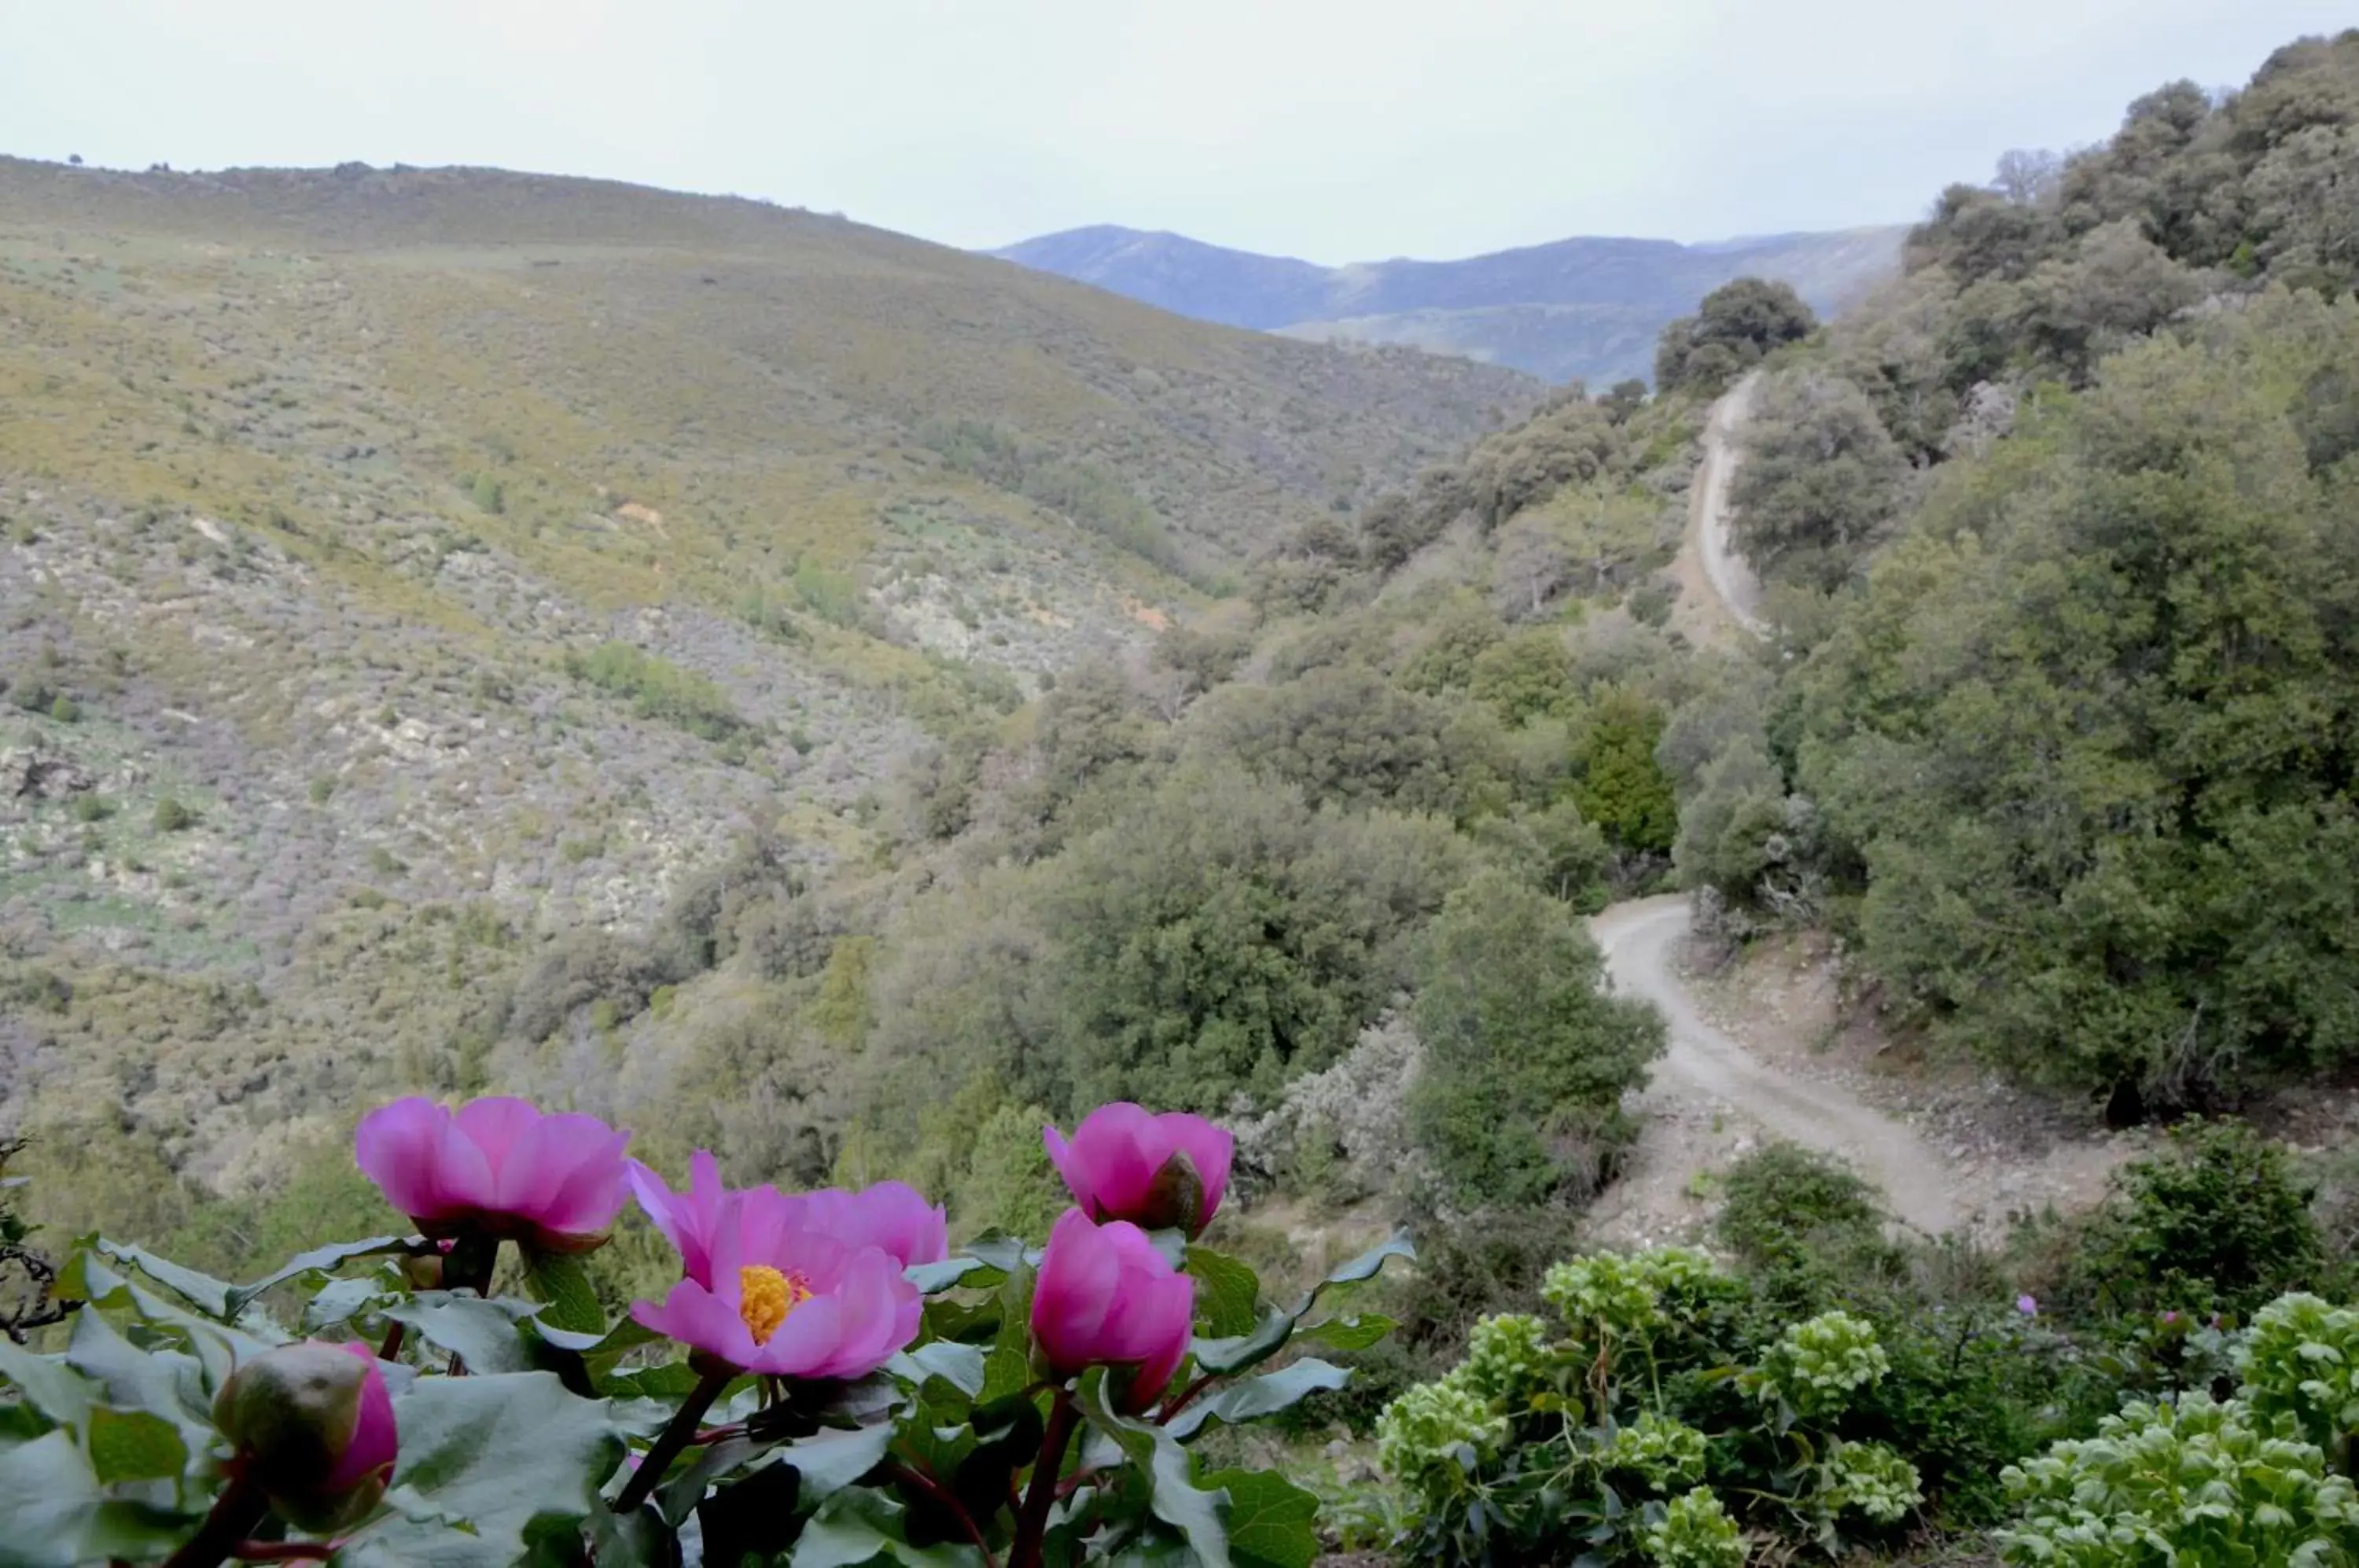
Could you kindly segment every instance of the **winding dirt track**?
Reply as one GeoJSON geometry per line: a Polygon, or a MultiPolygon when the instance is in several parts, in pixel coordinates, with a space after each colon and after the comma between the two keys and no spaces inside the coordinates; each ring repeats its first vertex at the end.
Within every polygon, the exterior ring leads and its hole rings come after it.
{"type": "Polygon", "coordinates": [[[1894,1215],[1908,1226],[1937,1235],[1957,1223],[1945,1160],[1912,1129],[1830,1083],[1792,1077],[1764,1062],[1705,1018],[1678,974],[1677,949],[1690,924],[1686,896],[1675,895],[1618,903],[1592,919],[1591,926],[1615,990],[1656,1003],[1670,1029],[1668,1053],[1654,1068],[1653,1087],[1686,1098],[1725,1103],[1772,1135],[1838,1154],[1882,1188],[1894,1215]]]}
{"type": "MultiPolygon", "coordinates": [[[[1652,1073],[1653,1089],[1707,1103],[1726,1103],[1772,1135],[1838,1154],[1881,1187],[1895,1218],[1919,1231],[1938,1235],[1957,1224],[1951,1173],[1943,1158],[1909,1127],[1832,1083],[1796,1078],[1762,1061],[1706,1019],[1679,973],[1678,948],[1690,923],[1688,898],[1676,895],[1619,903],[1594,916],[1590,924],[1615,990],[1655,1002],[1669,1025],[1669,1050],[1652,1073]]],[[[1705,430],[1703,460],[1694,483],[1694,511],[1684,552],[1701,559],[1680,562],[1683,582],[1703,577],[1737,626],[1761,634],[1759,580],[1728,545],[1728,494],[1737,458],[1733,436],[1749,411],[1757,377],[1747,376],[1712,408],[1705,430]]]]}
{"type": "Polygon", "coordinates": [[[1760,615],[1763,588],[1759,578],[1730,545],[1730,493],[1740,459],[1734,434],[1748,415],[1758,386],[1759,372],[1747,376],[1712,406],[1702,439],[1703,455],[1691,488],[1692,524],[1689,535],[1710,586],[1736,625],[1758,636],[1768,629],[1760,615]]]}

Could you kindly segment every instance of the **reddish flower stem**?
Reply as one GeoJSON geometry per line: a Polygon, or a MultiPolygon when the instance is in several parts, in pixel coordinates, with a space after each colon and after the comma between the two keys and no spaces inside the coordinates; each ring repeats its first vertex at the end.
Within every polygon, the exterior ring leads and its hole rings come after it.
{"type": "Polygon", "coordinates": [[[696,1437],[701,1419],[735,1374],[733,1368],[717,1368],[707,1373],[642,1460],[639,1466],[613,1507],[617,1515],[629,1513],[643,1504],[661,1481],[672,1462],[696,1437]]]}
{"type": "Polygon", "coordinates": [[[1042,1568],[1044,1541],[1048,1515],[1055,1497],[1061,1461],[1080,1415],[1070,1390],[1060,1388],[1055,1391],[1040,1450],[1024,1500],[1009,1557],[1010,1568],[1042,1568]]]}
{"type": "Polygon", "coordinates": [[[959,1499],[931,1476],[900,1461],[889,1461],[886,1470],[893,1479],[914,1487],[951,1513],[970,1540],[982,1553],[987,1568],[998,1568],[997,1563],[980,1527],[959,1499]]]}
{"type": "Polygon", "coordinates": [[[244,1474],[234,1474],[196,1533],[167,1560],[163,1568],[215,1568],[234,1554],[234,1550],[268,1514],[268,1501],[261,1488],[244,1474]]]}
{"type": "Polygon", "coordinates": [[[329,1561],[339,1548],[335,1542],[286,1541],[272,1542],[248,1541],[239,1542],[230,1553],[234,1559],[246,1562],[269,1562],[329,1561]]]}
{"type": "Polygon", "coordinates": [[[389,1362],[397,1360],[405,1340],[406,1325],[397,1320],[389,1324],[377,1353],[377,1359],[389,1362]]]}
{"type": "Polygon", "coordinates": [[[1200,1377],[1180,1392],[1169,1398],[1158,1412],[1157,1424],[1167,1424],[1214,1381],[1219,1375],[1209,1373],[1200,1377]]]}

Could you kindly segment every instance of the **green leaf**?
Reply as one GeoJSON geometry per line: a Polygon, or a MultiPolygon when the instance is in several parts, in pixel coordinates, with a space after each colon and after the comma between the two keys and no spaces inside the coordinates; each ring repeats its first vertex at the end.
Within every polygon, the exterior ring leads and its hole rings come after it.
{"type": "Polygon", "coordinates": [[[1322,1295],[1355,1285],[1375,1276],[1386,1261],[1395,1257],[1414,1258],[1414,1250],[1405,1235],[1397,1235],[1335,1269],[1310,1290],[1292,1310],[1267,1308],[1248,1333],[1196,1339],[1190,1346],[1200,1367],[1207,1372],[1224,1374],[1245,1370],[1276,1354],[1288,1343],[1300,1321],[1313,1311],[1322,1295]]]}
{"type": "Polygon", "coordinates": [[[143,1323],[179,1339],[201,1362],[204,1386],[210,1398],[234,1367],[288,1339],[266,1319],[250,1313],[236,1328],[190,1312],[111,1269],[101,1258],[100,1243],[93,1237],[67,1261],[52,1293],[60,1300],[82,1301],[94,1307],[129,1311],[143,1323]]]}
{"type": "Polygon", "coordinates": [[[971,1399],[980,1395],[984,1385],[987,1356],[981,1346],[940,1341],[920,1345],[898,1356],[887,1367],[919,1384],[930,1377],[948,1380],[971,1399]]]}
{"type": "Polygon", "coordinates": [[[1243,1381],[1200,1399],[1166,1424],[1166,1430],[1183,1443],[1197,1433],[1209,1421],[1216,1419],[1230,1426],[1240,1425],[1290,1408],[1311,1393],[1345,1388],[1351,1376],[1349,1370],[1316,1358],[1303,1358],[1270,1374],[1243,1381]]]}
{"type": "Polygon", "coordinates": [[[781,1462],[795,1468],[801,1475],[800,1502],[806,1506],[843,1490],[872,1471],[886,1456],[894,1432],[890,1423],[848,1431],[825,1431],[788,1445],[779,1451],[781,1462]]]}
{"type": "Polygon", "coordinates": [[[909,1544],[906,1537],[905,1510],[897,1500],[882,1493],[864,1488],[846,1488],[831,1497],[806,1525],[789,1560],[793,1568],[850,1568],[878,1562],[919,1565],[922,1568],[977,1568],[984,1559],[973,1546],[956,1542],[919,1548],[909,1544]]]}
{"type": "Polygon", "coordinates": [[[1296,1338],[1316,1340],[1338,1351],[1351,1351],[1367,1348],[1380,1342],[1398,1327],[1397,1321],[1383,1314],[1371,1312],[1331,1318],[1315,1323],[1301,1325],[1296,1331],[1296,1338]]]}
{"type": "Polygon", "coordinates": [[[599,1510],[598,1490],[621,1461],[625,1445],[603,1400],[582,1399],[568,1393],[553,1373],[419,1377],[394,1407],[401,1447],[386,1516],[356,1532],[338,1554],[341,1562],[361,1568],[430,1563],[440,1568],[506,1568],[526,1555],[529,1542],[572,1529],[599,1510]]]}
{"type": "Polygon", "coordinates": [[[312,1272],[325,1272],[352,1258],[389,1254],[405,1254],[414,1251],[419,1244],[415,1238],[386,1235],[353,1242],[330,1244],[302,1252],[268,1276],[246,1285],[226,1289],[223,1316],[234,1317],[255,1299],[277,1285],[312,1272]]]}
{"type": "Polygon", "coordinates": [[[385,1316],[405,1324],[432,1345],[462,1357],[470,1373],[503,1374],[536,1369],[534,1351],[518,1326],[537,1310],[536,1304],[501,1298],[490,1300],[434,1290],[386,1304],[385,1316]]]}
{"type": "Polygon", "coordinates": [[[1285,1345],[1292,1333],[1296,1318],[1280,1308],[1267,1308],[1252,1333],[1225,1338],[1201,1338],[1191,1341],[1191,1352],[1201,1370],[1221,1375],[1244,1370],[1269,1357],[1285,1345]]]}
{"type": "Polygon", "coordinates": [[[92,1399],[89,1384],[70,1367],[16,1345],[7,1335],[0,1333],[0,1380],[20,1390],[22,1398],[55,1423],[82,1432],[89,1419],[92,1399]]]}
{"type": "Polygon", "coordinates": [[[967,1255],[949,1258],[932,1263],[909,1266],[905,1275],[923,1295],[932,1295],[957,1286],[971,1274],[993,1269],[993,1265],[982,1258],[967,1255]]]}
{"type": "MultiPolygon", "coordinates": [[[[1406,1234],[1399,1233],[1375,1247],[1336,1269],[1326,1277],[1322,1286],[1356,1283],[1375,1277],[1387,1259],[1395,1258],[1414,1260],[1416,1253],[1406,1234]]],[[[1321,1288],[1315,1287],[1298,1312],[1298,1316],[1307,1312],[1321,1288]]]]}
{"type": "Polygon", "coordinates": [[[1132,1458],[1147,1485],[1149,1509],[1156,1518],[1181,1532],[1198,1560],[1212,1568],[1231,1568],[1222,1512],[1226,1500],[1219,1493],[1202,1491],[1193,1483],[1191,1460],[1186,1450],[1164,1429],[1133,1420],[1113,1410],[1106,1391],[1107,1380],[1102,1371],[1093,1371],[1082,1379],[1081,1396],[1083,1411],[1092,1426],[1113,1439],[1132,1458]]]}
{"type": "Polygon", "coordinates": [[[5,1521],[5,1534],[0,1534],[0,1559],[13,1568],[66,1568],[118,1558],[149,1561],[161,1558],[192,1530],[196,1518],[148,1504],[105,1497],[92,1464],[71,1435],[61,1430],[0,1452],[0,1521],[5,1521]]]}
{"type": "Polygon", "coordinates": [[[1205,1476],[1202,1484],[1227,1492],[1230,1501],[1227,1525],[1230,1552],[1238,1568],[1309,1568],[1321,1549],[1315,1525],[1318,1508],[1317,1497],[1272,1472],[1229,1469],[1205,1476]]]}
{"type": "Polygon", "coordinates": [[[1231,1337],[1248,1334],[1255,1325],[1260,1291],[1259,1277],[1244,1262],[1192,1244],[1186,1248],[1186,1271],[1197,1281],[1196,1302],[1208,1337],[1231,1337]]]}
{"type": "Polygon", "coordinates": [[[525,1248],[527,1292],[544,1304],[539,1321],[552,1328],[576,1333],[603,1334],[606,1327],[604,1312],[579,1256],[545,1252],[525,1248]]]}
{"type": "Polygon", "coordinates": [[[206,1315],[223,1322],[234,1322],[238,1309],[230,1303],[235,1290],[228,1283],[167,1259],[134,1245],[114,1242],[102,1237],[96,1243],[97,1249],[114,1260],[132,1265],[190,1301],[206,1315]]]}
{"type": "Polygon", "coordinates": [[[168,1347],[144,1351],[126,1341],[101,1313],[87,1306],[77,1312],[64,1360],[103,1387],[106,1402],[122,1409],[145,1410],[172,1421],[190,1451],[201,1450],[213,1441],[214,1431],[201,1363],[194,1357],[168,1347]]]}
{"type": "Polygon", "coordinates": [[[304,1304],[299,1323],[305,1334],[316,1334],[322,1330],[344,1324],[370,1310],[375,1303],[399,1299],[399,1293],[389,1289],[382,1279],[361,1277],[332,1279],[304,1304]]]}
{"type": "Polygon", "coordinates": [[[92,1409],[87,1430],[87,1451],[101,1484],[179,1478],[188,1465],[190,1451],[178,1427],[165,1417],[144,1410],[125,1410],[103,1406],[92,1409]]]}

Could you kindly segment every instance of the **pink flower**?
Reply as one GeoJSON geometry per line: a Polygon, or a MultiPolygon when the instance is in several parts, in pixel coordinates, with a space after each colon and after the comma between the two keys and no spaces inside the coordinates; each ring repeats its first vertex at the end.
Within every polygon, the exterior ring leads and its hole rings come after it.
{"type": "Polygon", "coordinates": [[[853,1246],[876,1246],[896,1258],[906,1267],[940,1261],[948,1254],[946,1212],[941,1206],[929,1204],[920,1193],[904,1182],[887,1181],[853,1192],[830,1188],[788,1198],[788,1204],[800,1204],[801,1224],[853,1246]]]}
{"type": "Polygon", "coordinates": [[[923,1303],[897,1257],[877,1246],[857,1246],[800,1225],[795,1202],[764,1187],[731,1194],[703,1238],[709,1249],[703,1278],[685,1277],[661,1302],[636,1301],[631,1314],[639,1323],[743,1371],[768,1376],[842,1380],[868,1375],[917,1337],[923,1303]]]}
{"type": "Polygon", "coordinates": [[[630,1137],[587,1115],[545,1115],[522,1099],[481,1097],[453,1112],[423,1097],[409,1097],[381,1107],[362,1119],[355,1136],[355,1161],[392,1203],[431,1237],[476,1232],[520,1240],[542,1250],[574,1253],[602,1245],[625,1198],[626,1175],[622,1152],[630,1137]]]}
{"type": "Polygon", "coordinates": [[[274,1348],[238,1367],[215,1398],[214,1421],[238,1452],[239,1461],[283,1518],[307,1530],[326,1533],[351,1524],[375,1508],[397,1460],[397,1433],[391,1399],[376,1358],[364,1345],[304,1341],[274,1348]]]}
{"type": "Polygon", "coordinates": [[[686,1192],[674,1192],[653,1170],[636,1160],[628,1163],[628,1182],[643,1210],[681,1255],[684,1275],[710,1287],[712,1239],[740,1197],[765,1205],[782,1205],[780,1228],[816,1230],[855,1248],[876,1246],[907,1266],[939,1261],[948,1253],[946,1214],[902,1181],[881,1182],[856,1192],[832,1189],[786,1196],[771,1185],[734,1191],[723,1184],[713,1155],[700,1149],[691,1158],[691,1182],[686,1192]]]}
{"type": "Polygon", "coordinates": [[[675,1193],[652,1169],[636,1160],[627,1162],[626,1181],[644,1213],[680,1254],[684,1277],[710,1286],[712,1241],[737,1194],[722,1183],[714,1155],[700,1149],[691,1156],[691,1182],[687,1192],[675,1193]]]}
{"type": "Polygon", "coordinates": [[[1128,1369],[1130,1377],[1120,1397],[1125,1410],[1141,1410],[1165,1390],[1189,1348],[1194,1282],[1167,1261],[1144,1231],[1125,1221],[1098,1224],[1077,1207],[1061,1215],[1052,1229],[1036,1282],[1031,1321],[1036,1345],[1058,1377],[1071,1377],[1092,1364],[1128,1369]]]}
{"type": "Polygon", "coordinates": [[[2017,1311],[2026,1317],[2034,1317],[2038,1315],[2038,1308],[2036,1298],[2027,1293],[2018,1296],[2016,1304],[2017,1311]]]}
{"type": "Polygon", "coordinates": [[[1228,1183],[1234,1149],[1232,1135],[1186,1112],[1155,1115],[1130,1102],[1102,1105],[1082,1120],[1070,1142],[1053,1126],[1043,1129],[1046,1150],[1082,1210],[1097,1220],[1125,1220],[1151,1230],[1178,1226],[1192,1236],[1201,1234],[1216,1213],[1228,1183]]]}

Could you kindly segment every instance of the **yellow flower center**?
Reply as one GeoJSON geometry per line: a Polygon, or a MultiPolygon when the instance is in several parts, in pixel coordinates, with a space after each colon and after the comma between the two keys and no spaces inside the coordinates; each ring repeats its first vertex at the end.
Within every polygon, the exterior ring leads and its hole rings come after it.
{"type": "Polygon", "coordinates": [[[741,1314],[757,1345],[766,1344],[796,1307],[811,1297],[812,1292],[802,1279],[766,1266],[747,1266],[740,1269],[741,1314]]]}

